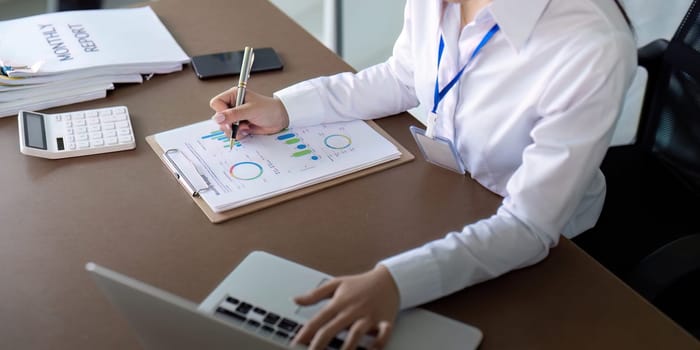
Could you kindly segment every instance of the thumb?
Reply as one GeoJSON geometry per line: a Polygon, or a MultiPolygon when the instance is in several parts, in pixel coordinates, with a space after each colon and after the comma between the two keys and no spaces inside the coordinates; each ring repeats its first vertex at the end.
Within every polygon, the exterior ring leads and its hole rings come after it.
{"type": "Polygon", "coordinates": [[[330,298],[338,287],[341,281],[337,279],[333,279],[312,290],[305,294],[295,297],[294,300],[297,304],[304,306],[315,304],[319,302],[324,299],[330,298]]]}

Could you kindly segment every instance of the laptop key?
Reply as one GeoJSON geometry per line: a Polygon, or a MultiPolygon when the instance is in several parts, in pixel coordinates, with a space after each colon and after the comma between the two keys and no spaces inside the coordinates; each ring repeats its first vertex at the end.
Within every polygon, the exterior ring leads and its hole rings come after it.
{"type": "Polygon", "coordinates": [[[229,296],[229,297],[226,298],[226,302],[227,301],[231,303],[236,305],[239,304],[239,300],[235,298],[229,296]]]}
{"type": "Polygon", "coordinates": [[[242,322],[246,321],[246,318],[238,314],[224,308],[220,307],[219,306],[216,310],[217,313],[225,315],[237,321],[242,322]]]}
{"type": "Polygon", "coordinates": [[[247,322],[248,325],[256,328],[260,326],[261,325],[260,322],[256,321],[257,320],[248,319],[247,322]]]}
{"type": "Polygon", "coordinates": [[[336,337],[334,337],[329,344],[328,347],[332,349],[339,349],[342,347],[343,343],[343,341],[336,337]]]}
{"type": "Polygon", "coordinates": [[[280,318],[281,317],[273,313],[268,313],[264,319],[263,321],[266,323],[273,325],[275,325],[278,321],[280,318]]]}
{"type": "Polygon", "coordinates": [[[275,334],[281,337],[285,338],[289,338],[289,334],[279,330],[275,332],[275,334]]]}
{"type": "Polygon", "coordinates": [[[252,309],[252,305],[245,302],[242,302],[236,309],[236,311],[244,315],[245,315],[252,309]]]}
{"type": "Polygon", "coordinates": [[[275,329],[267,325],[262,325],[261,329],[264,331],[271,333],[275,331],[275,329]]]}
{"type": "Polygon", "coordinates": [[[285,318],[284,317],[280,323],[279,323],[278,327],[282,329],[290,332],[294,332],[296,329],[298,325],[298,323],[294,321],[285,318]]]}
{"type": "Polygon", "coordinates": [[[253,309],[253,313],[254,312],[260,315],[265,315],[267,313],[266,310],[263,309],[259,307],[254,307],[253,309]]]}

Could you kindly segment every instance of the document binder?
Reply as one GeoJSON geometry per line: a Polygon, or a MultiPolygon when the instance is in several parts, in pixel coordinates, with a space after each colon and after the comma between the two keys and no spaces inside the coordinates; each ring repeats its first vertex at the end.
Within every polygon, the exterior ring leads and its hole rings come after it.
{"type": "Polygon", "coordinates": [[[190,161],[183,157],[178,159],[176,156],[182,153],[177,149],[169,149],[164,152],[164,159],[166,164],[171,170],[176,178],[181,181],[186,190],[194,197],[198,197],[203,192],[209,190],[209,185],[206,181],[192,165],[190,161]],[[198,183],[203,182],[203,185],[198,183]]]}
{"type": "Polygon", "coordinates": [[[394,145],[401,152],[399,158],[322,182],[254,202],[222,212],[215,212],[206,202],[200,194],[210,190],[210,185],[207,180],[178,149],[163,149],[157,141],[155,135],[146,136],[147,142],[158,156],[172,175],[180,184],[191,198],[200,208],[211,222],[218,223],[259,210],[318,191],[339,184],[377,172],[414,160],[414,156],[373,121],[367,121],[368,125],[394,145]]]}

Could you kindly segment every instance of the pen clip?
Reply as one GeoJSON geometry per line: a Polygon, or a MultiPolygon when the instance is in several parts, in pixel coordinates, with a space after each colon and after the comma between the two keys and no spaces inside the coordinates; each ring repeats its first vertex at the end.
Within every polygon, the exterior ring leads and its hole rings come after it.
{"type": "Polygon", "coordinates": [[[248,80],[250,76],[252,70],[252,66],[254,62],[255,56],[255,54],[252,48],[250,50],[250,59],[248,63],[247,70],[247,75],[246,80],[248,80]]]}
{"type": "Polygon", "coordinates": [[[169,149],[163,153],[167,162],[166,163],[175,176],[193,197],[197,197],[202,193],[210,190],[210,187],[204,176],[199,173],[194,165],[184,154],[177,149],[169,149]],[[181,161],[176,160],[175,156],[183,160],[181,161]],[[193,181],[196,181],[200,183],[194,184],[193,181]]]}

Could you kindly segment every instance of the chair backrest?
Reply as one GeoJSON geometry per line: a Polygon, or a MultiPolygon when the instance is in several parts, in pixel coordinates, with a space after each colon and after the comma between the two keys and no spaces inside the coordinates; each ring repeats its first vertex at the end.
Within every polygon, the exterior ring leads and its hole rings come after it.
{"type": "Polygon", "coordinates": [[[700,9],[699,0],[694,0],[687,13],[669,44],[664,56],[659,78],[653,85],[651,103],[645,129],[641,134],[639,142],[640,146],[662,162],[692,191],[700,195],[700,9]]]}

